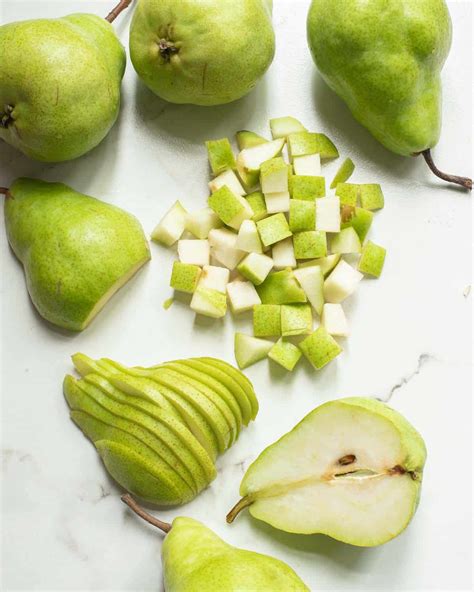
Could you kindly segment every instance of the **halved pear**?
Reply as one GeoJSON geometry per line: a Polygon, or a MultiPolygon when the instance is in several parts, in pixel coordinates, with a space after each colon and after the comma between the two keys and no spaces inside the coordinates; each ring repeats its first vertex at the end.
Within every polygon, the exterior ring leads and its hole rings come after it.
{"type": "Polygon", "coordinates": [[[325,403],[311,412],[291,431],[266,449],[248,469],[241,484],[240,491],[243,498],[229,513],[227,519],[230,523],[242,509],[248,506],[252,516],[287,532],[308,534],[321,533],[355,546],[375,546],[387,542],[402,532],[412,519],[418,504],[426,452],[422,437],[404,417],[386,405],[374,399],[354,397],[325,403]]]}

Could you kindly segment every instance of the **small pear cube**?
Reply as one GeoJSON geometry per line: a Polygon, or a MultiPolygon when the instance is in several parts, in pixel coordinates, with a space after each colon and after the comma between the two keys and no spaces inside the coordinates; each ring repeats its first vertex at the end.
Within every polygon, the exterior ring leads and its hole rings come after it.
{"type": "Polygon", "coordinates": [[[281,305],[261,304],[255,306],[253,310],[253,324],[254,336],[258,337],[277,336],[281,336],[281,305]]]}
{"type": "Polygon", "coordinates": [[[234,171],[229,169],[225,171],[216,177],[209,183],[209,187],[212,193],[213,193],[222,187],[227,186],[231,191],[237,195],[244,196],[246,192],[234,171]]]}
{"type": "Polygon", "coordinates": [[[324,257],[327,255],[327,244],[326,233],[323,231],[306,231],[304,232],[296,233],[293,238],[295,255],[296,259],[308,259],[324,257]]]}
{"type": "Polygon", "coordinates": [[[324,277],[321,267],[315,265],[313,266],[294,270],[294,275],[304,291],[308,300],[319,315],[321,315],[324,302],[323,288],[324,284],[324,277]]]}
{"type": "Polygon", "coordinates": [[[229,169],[234,169],[236,165],[235,158],[229,141],[226,137],[222,139],[206,141],[206,147],[208,152],[208,156],[211,169],[214,175],[218,175],[229,169]]]}
{"type": "Polygon", "coordinates": [[[248,172],[255,171],[259,171],[261,166],[264,162],[280,155],[286,140],[283,138],[268,142],[249,148],[242,150],[238,156],[237,162],[248,172]]]}
{"type": "Polygon", "coordinates": [[[236,138],[239,150],[242,150],[263,144],[268,142],[268,140],[259,135],[254,132],[246,130],[241,130],[236,133],[236,138]]]}
{"type": "Polygon", "coordinates": [[[340,203],[338,197],[327,197],[316,200],[316,230],[336,233],[340,232],[341,219],[340,210],[340,203]]]}
{"type": "Polygon", "coordinates": [[[355,207],[357,206],[360,190],[360,185],[347,183],[337,183],[335,194],[339,197],[341,206],[345,205],[355,207]]]}
{"type": "Polygon", "coordinates": [[[341,353],[342,349],[339,345],[323,326],[320,326],[319,328],[301,342],[299,346],[305,356],[316,369],[320,369],[326,365],[341,353]]]}
{"type": "Polygon", "coordinates": [[[303,303],[307,302],[307,298],[305,292],[297,281],[292,270],[286,268],[285,270],[274,272],[269,275],[263,283],[257,286],[257,291],[261,299],[263,304],[282,304],[303,303]]]}
{"type": "Polygon", "coordinates": [[[208,240],[178,240],[178,255],[180,262],[200,266],[208,265],[210,260],[210,246],[208,240]]]}
{"type": "Polygon", "coordinates": [[[265,198],[261,191],[256,191],[246,196],[246,198],[253,211],[253,215],[252,220],[256,222],[261,220],[268,215],[266,207],[265,198]]]}
{"type": "Polygon", "coordinates": [[[369,210],[376,210],[384,208],[384,196],[380,184],[361,184],[360,187],[360,199],[362,208],[369,210]]]}
{"type": "Polygon", "coordinates": [[[372,224],[374,214],[370,211],[357,207],[355,208],[347,206],[343,206],[341,209],[341,228],[353,227],[357,233],[362,244],[363,243],[369,231],[372,224]]]}
{"type": "Polygon", "coordinates": [[[166,246],[171,246],[180,239],[185,229],[185,225],[187,212],[180,202],[176,201],[170,209],[166,213],[151,234],[151,239],[166,246]]]}
{"type": "Polygon", "coordinates": [[[251,282],[239,281],[234,281],[227,284],[227,293],[233,314],[238,314],[252,310],[255,305],[261,304],[261,300],[254,286],[251,282]]]}
{"type": "Polygon", "coordinates": [[[271,193],[288,192],[288,166],[282,157],[278,157],[269,160],[263,163],[260,168],[260,181],[261,189],[264,194],[271,193]]]}
{"type": "Polygon", "coordinates": [[[293,336],[307,334],[311,333],[313,325],[313,321],[311,307],[309,304],[286,304],[281,306],[281,332],[282,336],[293,336]]]}
{"type": "Polygon", "coordinates": [[[225,294],[227,285],[229,281],[230,273],[228,269],[221,267],[207,265],[203,267],[198,286],[203,288],[212,289],[225,294]]]}
{"type": "Polygon", "coordinates": [[[205,207],[195,212],[187,214],[185,222],[185,229],[199,239],[207,239],[211,230],[222,227],[223,223],[217,215],[212,209],[205,207]]]}
{"type": "Polygon", "coordinates": [[[298,120],[290,116],[285,117],[270,119],[270,127],[273,139],[281,138],[285,138],[292,133],[303,132],[307,131],[305,127],[298,120]]]}
{"type": "Polygon", "coordinates": [[[337,149],[333,143],[325,134],[306,132],[297,132],[289,135],[287,139],[288,141],[288,149],[290,157],[291,158],[313,154],[319,154],[320,158],[323,159],[337,158],[339,155],[337,149]]]}
{"type": "Polygon", "coordinates": [[[362,249],[361,256],[358,265],[358,270],[363,273],[375,277],[380,277],[383,269],[386,253],[386,249],[370,241],[368,241],[362,249]]]}
{"type": "Polygon", "coordinates": [[[269,358],[290,372],[294,369],[301,357],[302,353],[300,349],[292,343],[283,341],[281,337],[275,345],[271,349],[268,353],[269,358]]]}
{"type": "Polygon", "coordinates": [[[190,307],[195,313],[214,318],[221,318],[225,316],[227,308],[227,302],[226,295],[217,290],[207,288],[198,286],[192,297],[190,307]]]}
{"type": "Polygon", "coordinates": [[[308,176],[314,176],[318,177],[321,176],[321,160],[319,154],[308,154],[310,155],[298,156],[293,157],[293,168],[295,175],[308,176]]]}
{"type": "Polygon", "coordinates": [[[237,364],[240,369],[244,369],[267,357],[268,352],[270,351],[274,344],[272,341],[264,340],[240,333],[236,333],[234,341],[234,353],[237,364]]]}
{"type": "Polygon", "coordinates": [[[290,178],[289,186],[290,188],[290,194],[293,199],[313,201],[326,195],[325,178],[320,176],[295,175],[290,178]]]}
{"type": "Polygon", "coordinates": [[[233,192],[225,185],[212,194],[208,199],[209,206],[219,217],[226,225],[238,230],[243,220],[252,218],[253,212],[249,204],[243,197],[233,192]]]}
{"type": "Polygon", "coordinates": [[[348,226],[348,228],[341,230],[339,234],[333,235],[330,242],[330,248],[332,253],[344,254],[357,253],[361,253],[361,242],[354,228],[348,226]]]}
{"type": "Polygon", "coordinates": [[[273,267],[273,260],[266,255],[255,253],[250,253],[245,258],[237,267],[242,276],[251,281],[253,284],[258,285],[264,282],[273,267]]]}
{"type": "Polygon", "coordinates": [[[330,335],[341,337],[347,337],[349,334],[348,322],[341,304],[331,303],[324,303],[321,319],[321,324],[330,335]]]}
{"type": "Polygon", "coordinates": [[[315,230],[316,226],[316,212],[315,203],[311,201],[293,199],[290,201],[289,220],[289,228],[294,233],[298,232],[315,230]]]}
{"type": "Polygon", "coordinates": [[[199,266],[178,262],[180,261],[175,261],[173,265],[172,274],[169,286],[175,290],[187,293],[194,293],[199,281],[201,274],[201,269],[199,266]]]}
{"type": "Polygon", "coordinates": [[[331,183],[330,188],[332,189],[336,188],[339,183],[343,183],[347,181],[353,173],[355,166],[353,162],[350,158],[346,158],[338,170],[332,182],[331,183]]]}
{"type": "Polygon", "coordinates": [[[248,253],[252,252],[259,253],[263,253],[263,248],[257,228],[256,223],[251,220],[245,220],[240,227],[236,244],[237,249],[248,253]]]}
{"type": "Polygon", "coordinates": [[[294,254],[293,243],[292,238],[290,237],[273,245],[272,252],[273,265],[276,270],[280,270],[288,268],[295,268],[297,264],[294,254]]]}
{"type": "Polygon", "coordinates": [[[288,191],[283,191],[278,193],[265,193],[265,199],[266,207],[268,214],[274,214],[282,212],[288,212],[290,207],[290,195],[288,191]]]}
{"type": "Polygon", "coordinates": [[[324,277],[328,275],[336,266],[339,262],[341,258],[341,254],[332,254],[325,257],[301,262],[298,265],[299,268],[303,268],[317,266],[320,268],[322,273],[324,277]]]}
{"type": "Polygon", "coordinates": [[[211,253],[215,260],[226,267],[230,270],[233,270],[245,256],[246,253],[236,248],[238,235],[230,230],[225,228],[210,231],[209,236],[209,242],[211,246],[211,253]]]}
{"type": "Polygon", "coordinates": [[[265,247],[270,246],[292,235],[292,233],[289,228],[287,220],[283,213],[278,213],[257,222],[257,226],[262,242],[265,247]]]}
{"type": "Polygon", "coordinates": [[[324,282],[324,298],[326,302],[333,303],[340,303],[353,293],[356,289],[363,276],[360,272],[355,269],[345,261],[341,259],[341,260],[324,282]]]}

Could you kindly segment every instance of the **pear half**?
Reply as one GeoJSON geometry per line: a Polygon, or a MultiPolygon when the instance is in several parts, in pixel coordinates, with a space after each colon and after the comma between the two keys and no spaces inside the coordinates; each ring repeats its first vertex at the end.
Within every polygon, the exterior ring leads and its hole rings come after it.
{"type": "Polygon", "coordinates": [[[322,533],[349,544],[368,547],[385,543],[402,532],[413,517],[419,500],[423,468],[426,457],[426,449],[422,438],[402,415],[375,399],[353,397],[329,402],[313,410],[291,431],[265,450],[248,469],[241,484],[240,493],[244,498],[228,513],[227,521],[231,522],[242,509],[248,506],[251,515],[283,531],[302,534],[322,533]]]}

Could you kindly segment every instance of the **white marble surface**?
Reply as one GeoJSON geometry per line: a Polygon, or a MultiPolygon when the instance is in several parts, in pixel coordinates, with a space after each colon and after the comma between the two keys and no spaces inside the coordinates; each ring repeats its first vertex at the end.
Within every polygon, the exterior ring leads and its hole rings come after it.
{"type": "MultiPolygon", "coordinates": [[[[148,231],[177,197],[192,209],[205,204],[207,172],[203,140],[228,135],[243,127],[267,134],[268,117],[293,114],[310,128],[330,134],[343,156],[350,155],[357,164],[355,181],[383,183],[387,207],[376,217],[372,237],[389,248],[382,280],[365,282],[348,306],[352,335],[337,362],[314,374],[304,363],[292,377],[260,363],[248,371],[261,401],[261,410],[256,422],[243,432],[238,443],[219,462],[219,475],[209,488],[187,507],[159,512],[163,520],[184,514],[202,520],[231,543],[277,556],[292,565],[313,590],[468,590],[471,576],[471,410],[470,345],[471,295],[467,294],[471,270],[471,196],[444,185],[429,174],[421,161],[397,157],[384,150],[352,119],[342,102],[332,95],[315,73],[305,41],[305,15],[308,2],[275,0],[277,55],[267,77],[250,96],[232,105],[208,109],[174,106],[160,101],[140,85],[129,63],[123,87],[123,106],[119,122],[99,148],[75,162],[52,166],[31,162],[4,144],[0,145],[0,185],[7,185],[20,174],[60,181],[134,212],[148,231]],[[365,550],[344,545],[323,536],[289,536],[243,515],[230,527],[223,518],[237,498],[239,482],[246,467],[264,447],[282,435],[314,407],[326,400],[349,395],[369,395],[388,399],[416,425],[425,438],[429,452],[420,507],[411,525],[400,537],[383,547],[365,550]]],[[[207,354],[233,361],[233,322],[195,323],[191,312],[178,303],[166,312],[161,305],[169,295],[167,280],[173,256],[153,244],[153,260],[142,273],[113,299],[88,330],[76,336],[52,330],[37,315],[27,297],[22,271],[1,235],[2,362],[2,563],[1,586],[2,590],[161,590],[160,535],[130,515],[119,500],[120,489],[108,478],[92,446],[70,422],[60,386],[65,373],[72,371],[69,355],[79,350],[93,356],[110,356],[126,363],[149,364],[168,359],[207,354]]],[[[445,90],[443,135],[435,155],[440,166],[460,174],[471,173],[471,7],[469,1],[450,4],[454,23],[454,44],[442,77],[445,90]]],[[[105,15],[111,2],[2,0],[3,22],[86,10],[105,15]]],[[[118,29],[124,42],[130,15],[119,20],[118,29]]],[[[334,162],[325,169],[330,178],[337,166],[334,162]]]]}

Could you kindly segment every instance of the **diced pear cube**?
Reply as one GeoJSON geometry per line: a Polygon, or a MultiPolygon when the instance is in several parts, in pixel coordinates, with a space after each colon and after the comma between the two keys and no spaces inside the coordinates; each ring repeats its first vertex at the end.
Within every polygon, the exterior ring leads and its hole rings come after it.
{"type": "Polygon", "coordinates": [[[362,249],[361,257],[358,264],[358,270],[363,273],[375,277],[380,277],[383,269],[386,253],[386,249],[370,241],[368,241],[362,249]]]}
{"type": "Polygon", "coordinates": [[[294,255],[293,242],[291,236],[273,245],[272,252],[272,257],[275,270],[280,270],[288,268],[295,268],[297,264],[296,259],[294,255]]]}
{"type": "Polygon", "coordinates": [[[299,348],[290,342],[285,342],[281,337],[278,342],[274,345],[268,353],[270,359],[289,371],[293,371],[301,357],[302,353],[299,348]]]}
{"type": "Polygon", "coordinates": [[[349,330],[347,320],[345,314],[341,305],[333,303],[325,303],[323,309],[321,319],[321,324],[331,336],[347,337],[349,334],[349,330]]]}
{"type": "Polygon", "coordinates": [[[259,171],[262,164],[266,161],[276,157],[280,155],[286,140],[283,138],[268,142],[242,150],[239,154],[237,161],[247,172],[255,171],[259,171]]]}
{"type": "Polygon", "coordinates": [[[341,259],[341,260],[324,282],[324,298],[326,302],[333,303],[340,303],[353,293],[356,289],[363,276],[360,272],[355,269],[345,261],[341,259]]]}
{"type": "Polygon", "coordinates": [[[319,154],[321,159],[337,158],[339,155],[337,149],[333,143],[325,134],[306,132],[299,132],[288,135],[288,149],[290,157],[291,158],[313,154],[319,154]]]}
{"type": "Polygon", "coordinates": [[[240,333],[236,333],[234,343],[234,353],[238,367],[242,370],[265,358],[273,346],[275,344],[271,341],[260,339],[240,333]]]}
{"type": "Polygon", "coordinates": [[[210,246],[208,240],[178,240],[178,255],[180,262],[195,265],[202,267],[209,264],[210,254],[210,246]]]}
{"type": "Polygon", "coordinates": [[[370,210],[376,210],[380,209],[384,207],[384,196],[380,184],[361,184],[360,187],[360,195],[361,205],[363,209],[370,210]]]}
{"type": "Polygon", "coordinates": [[[228,269],[221,267],[206,265],[203,268],[198,287],[216,290],[222,293],[226,293],[226,287],[229,281],[230,273],[228,269]]]}
{"type": "Polygon", "coordinates": [[[273,260],[266,255],[254,253],[250,253],[237,267],[238,271],[247,279],[256,285],[263,283],[273,267],[273,260]]]}
{"type": "Polygon", "coordinates": [[[261,299],[263,304],[282,304],[303,303],[307,302],[307,298],[305,292],[297,281],[291,268],[269,274],[265,281],[257,286],[257,291],[261,299]]]}
{"type": "Polygon", "coordinates": [[[213,179],[209,184],[210,189],[213,193],[222,187],[227,186],[231,191],[237,195],[244,196],[246,193],[245,189],[242,186],[237,176],[233,170],[227,170],[222,173],[213,179]]]}
{"type": "Polygon", "coordinates": [[[283,191],[278,193],[265,193],[265,199],[266,207],[268,214],[273,214],[283,212],[288,212],[290,205],[290,195],[288,191],[283,191]]]}
{"type": "Polygon", "coordinates": [[[341,221],[339,197],[325,197],[316,200],[316,230],[336,233],[340,232],[341,221]]]}
{"type": "Polygon", "coordinates": [[[175,290],[187,293],[194,293],[199,281],[201,274],[201,269],[199,266],[178,262],[180,261],[174,261],[170,283],[170,287],[175,290]]]}
{"type": "Polygon", "coordinates": [[[257,228],[256,223],[251,220],[245,220],[240,227],[236,244],[237,249],[250,253],[250,252],[261,253],[263,252],[263,248],[257,228]]]}
{"type": "Polygon", "coordinates": [[[346,158],[338,170],[330,186],[331,189],[336,188],[339,183],[345,183],[349,179],[353,172],[355,168],[355,166],[353,162],[350,158],[346,158]]]}
{"type": "Polygon", "coordinates": [[[269,246],[286,238],[292,235],[288,225],[288,223],[283,213],[278,213],[257,222],[257,228],[262,242],[265,247],[269,246]]]}
{"type": "Polygon", "coordinates": [[[288,192],[288,166],[282,157],[276,157],[261,164],[260,171],[260,183],[263,194],[271,193],[288,192]]]}
{"type": "Polygon", "coordinates": [[[336,234],[331,237],[330,246],[331,252],[340,254],[361,253],[361,242],[356,232],[353,227],[348,227],[348,228],[341,230],[340,233],[336,234]]]}
{"type": "Polygon", "coordinates": [[[241,130],[236,133],[236,138],[239,150],[242,150],[263,144],[268,142],[268,140],[259,135],[254,132],[246,130],[241,130]]]}
{"type": "Polygon", "coordinates": [[[246,196],[246,198],[253,211],[253,215],[252,219],[256,222],[261,220],[268,215],[266,208],[265,198],[262,192],[256,191],[246,196]]]}
{"type": "Polygon", "coordinates": [[[218,175],[228,169],[234,169],[236,165],[235,158],[229,141],[226,137],[222,139],[206,141],[206,146],[208,153],[209,162],[214,175],[218,175]]]}
{"type": "Polygon", "coordinates": [[[300,343],[299,346],[305,356],[316,369],[320,369],[330,362],[342,352],[342,349],[332,336],[328,334],[328,333],[324,327],[320,326],[320,327],[300,343]]]}
{"type": "Polygon", "coordinates": [[[187,212],[180,202],[176,201],[170,209],[166,213],[151,234],[151,239],[166,246],[172,246],[176,241],[180,239],[184,231],[187,212]]]}
{"type": "Polygon", "coordinates": [[[219,217],[226,225],[238,230],[243,220],[252,218],[253,212],[247,201],[242,197],[232,192],[227,186],[223,186],[211,195],[208,199],[209,206],[219,217]]]}
{"type": "Polygon", "coordinates": [[[313,323],[311,308],[310,304],[288,304],[282,305],[281,312],[281,330],[282,336],[293,336],[307,334],[311,333],[312,329],[312,321],[313,323]]]}
{"type": "Polygon", "coordinates": [[[285,117],[270,119],[270,126],[273,139],[282,138],[286,138],[289,134],[294,133],[307,131],[305,127],[296,118],[289,116],[285,117]]]}
{"type": "Polygon", "coordinates": [[[253,310],[253,322],[254,336],[258,337],[277,336],[281,336],[281,306],[277,305],[260,304],[255,306],[253,310]]]}
{"type": "Polygon", "coordinates": [[[327,244],[326,233],[323,231],[306,231],[304,232],[296,233],[293,238],[294,250],[296,259],[309,259],[323,257],[327,256],[327,244]]]}
{"type": "Polygon", "coordinates": [[[319,315],[321,315],[324,302],[323,285],[324,287],[324,276],[321,267],[317,266],[312,266],[310,267],[302,268],[294,270],[294,274],[299,284],[300,284],[306,295],[308,300],[319,315]]]}
{"type": "Polygon", "coordinates": [[[223,228],[221,229],[211,230],[209,234],[209,242],[211,246],[211,252],[216,261],[228,268],[229,270],[233,270],[247,253],[236,248],[238,235],[230,230],[223,228]]]}
{"type": "Polygon", "coordinates": [[[339,197],[341,206],[347,205],[348,206],[356,207],[357,205],[360,192],[360,185],[348,183],[337,183],[335,194],[339,197]]]}
{"type": "Polygon", "coordinates": [[[298,200],[303,200],[314,201],[318,198],[326,196],[325,178],[320,176],[293,175],[290,179],[289,185],[291,197],[298,200]]]}
{"type": "Polygon", "coordinates": [[[332,254],[325,257],[301,262],[298,265],[299,268],[303,268],[317,266],[320,268],[323,275],[324,276],[328,275],[335,267],[339,262],[341,258],[341,254],[332,254]]]}
{"type": "Polygon", "coordinates": [[[256,291],[255,287],[251,282],[245,281],[234,281],[227,284],[227,293],[233,314],[237,314],[251,310],[252,310],[255,305],[261,304],[261,300],[256,291]]]}
{"type": "Polygon", "coordinates": [[[185,224],[185,229],[199,239],[207,239],[211,230],[222,227],[223,223],[217,215],[211,208],[205,207],[195,212],[187,214],[185,224]]]}
{"type": "Polygon", "coordinates": [[[319,154],[308,154],[310,155],[298,156],[293,157],[293,167],[295,175],[308,176],[321,176],[321,160],[319,154]]]}
{"type": "Polygon", "coordinates": [[[305,231],[315,230],[316,224],[316,213],[315,204],[313,201],[309,201],[292,199],[290,202],[289,223],[289,228],[293,233],[305,231]]]}
{"type": "Polygon", "coordinates": [[[225,294],[217,290],[207,288],[198,286],[192,297],[190,308],[195,312],[202,315],[214,318],[221,318],[225,316],[227,308],[227,299],[225,294]]]}
{"type": "Polygon", "coordinates": [[[363,243],[370,229],[373,219],[374,214],[370,211],[358,207],[354,208],[349,206],[343,206],[341,209],[341,228],[344,229],[352,226],[357,233],[362,244],[363,243]]]}

